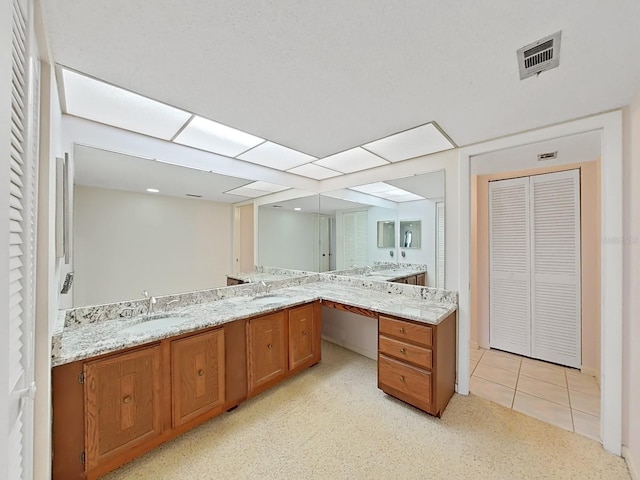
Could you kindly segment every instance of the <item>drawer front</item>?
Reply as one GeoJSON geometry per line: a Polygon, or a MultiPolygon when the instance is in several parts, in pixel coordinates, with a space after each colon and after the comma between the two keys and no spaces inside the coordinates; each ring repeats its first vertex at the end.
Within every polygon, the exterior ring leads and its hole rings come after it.
{"type": "Polygon", "coordinates": [[[379,338],[379,352],[403,361],[409,362],[420,367],[431,369],[432,367],[432,350],[429,348],[417,346],[382,335],[379,338]]]}
{"type": "Polygon", "coordinates": [[[386,385],[392,388],[423,402],[431,404],[431,372],[417,368],[382,355],[378,355],[378,368],[379,384],[386,385]]]}
{"type": "Polygon", "coordinates": [[[379,332],[383,334],[426,346],[432,346],[432,327],[428,325],[420,325],[400,320],[398,320],[380,315],[379,320],[379,332]]]}

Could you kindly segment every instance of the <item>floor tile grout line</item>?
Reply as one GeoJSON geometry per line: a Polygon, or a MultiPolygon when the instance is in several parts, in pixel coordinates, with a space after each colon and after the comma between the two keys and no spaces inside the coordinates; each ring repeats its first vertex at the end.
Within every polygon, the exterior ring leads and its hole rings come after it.
{"type": "Polygon", "coordinates": [[[515,404],[515,397],[518,390],[517,389],[519,382],[521,369],[522,367],[522,359],[520,359],[520,361],[518,369],[518,374],[516,380],[516,384],[514,388],[514,392],[511,404],[512,411],[515,404]]]}
{"type": "Polygon", "coordinates": [[[573,412],[573,408],[571,404],[571,397],[568,384],[567,373],[565,369],[565,379],[566,383],[567,395],[569,403],[569,407],[573,432],[575,433],[575,425],[573,412]]]}

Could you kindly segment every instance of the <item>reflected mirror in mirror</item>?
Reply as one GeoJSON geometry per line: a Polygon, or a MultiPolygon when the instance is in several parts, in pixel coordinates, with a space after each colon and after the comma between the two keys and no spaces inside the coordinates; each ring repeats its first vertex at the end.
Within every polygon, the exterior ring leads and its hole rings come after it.
{"type": "Polygon", "coordinates": [[[391,220],[387,220],[385,221],[378,221],[377,235],[377,244],[378,248],[391,248],[395,247],[395,221],[391,220]]]}
{"type": "Polygon", "coordinates": [[[350,203],[336,205],[332,212],[327,212],[335,226],[326,242],[334,248],[331,253],[335,260],[330,269],[342,270],[357,266],[373,265],[377,262],[395,262],[427,265],[427,286],[444,288],[445,256],[444,246],[445,224],[444,220],[445,170],[438,171],[347,188],[323,193],[320,197],[321,210],[336,200],[350,203]],[[394,247],[379,247],[379,222],[392,221],[399,227],[394,229],[394,247]],[[411,241],[404,247],[407,231],[411,231],[411,241]],[[403,231],[402,222],[407,222],[403,231]]]}
{"type": "Polygon", "coordinates": [[[400,230],[401,246],[404,248],[421,248],[421,220],[400,220],[400,230]]]}

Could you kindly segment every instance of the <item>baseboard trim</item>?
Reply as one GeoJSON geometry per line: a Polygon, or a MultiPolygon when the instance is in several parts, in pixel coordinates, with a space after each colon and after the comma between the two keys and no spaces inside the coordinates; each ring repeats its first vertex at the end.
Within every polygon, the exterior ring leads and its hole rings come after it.
{"type": "Polygon", "coordinates": [[[632,480],[640,480],[640,473],[636,466],[629,450],[626,446],[622,446],[622,455],[626,462],[631,476],[632,480]]]}
{"type": "Polygon", "coordinates": [[[595,377],[598,383],[599,385],[600,383],[600,373],[598,369],[599,368],[587,367],[582,366],[581,369],[581,373],[595,377]]]}
{"type": "Polygon", "coordinates": [[[377,351],[375,352],[368,351],[359,347],[350,344],[346,342],[341,341],[325,335],[322,335],[322,339],[326,341],[337,345],[344,348],[352,351],[366,357],[377,361],[377,351]]]}
{"type": "Polygon", "coordinates": [[[475,342],[471,341],[470,344],[470,349],[475,349],[475,350],[479,349],[479,345],[478,342],[475,342]]]}

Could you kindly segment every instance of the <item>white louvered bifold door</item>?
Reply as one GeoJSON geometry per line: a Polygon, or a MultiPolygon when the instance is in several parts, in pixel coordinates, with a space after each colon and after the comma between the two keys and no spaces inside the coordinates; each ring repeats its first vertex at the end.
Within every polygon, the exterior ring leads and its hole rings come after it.
{"type": "Polygon", "coordinates": [[[529,248],[530,240],[529,217],[529,178],[514,179],[490,182],[489,187],[490,285],[490,347],[500,349],[527,356],[531,354],[530,321],[530,255],[529,248]]]}
{"type": "Polygon", "coordinates": [[[579,170],[531,176],[531,208],[532,282],[531,288],[532,308],[532,357],[577,368],[581,367],[581,326],[580,237],[580,210],[579,170]]]}
{"type": "Polygon", "coordinates": [[[444,202],[437,202],[436,205],[436,279],[435,284],[436,288],[443,289],[445,288],[445,211],[444,202]]]}
{"type": "Polygon", "coordinates": [[[367,227],[368,215],[367,211],[355,211],[353,212],[347,212],[343,214],[343,226],[344,268],[349,268],[354,265],[359,266],[363,266],[367,265],[368,259],[368,240],[367,227]]]}
{"type": "Polygon", "coordinates": [[[12,67],[10,145],[9,156],[10,181],[9,190],[9,339],[8,365],[9,375],[9,404],[8,473],[11,480],[32,479],[32,464],[34,372],[33,329],[35,321],[35,252],[37,197],[37,181],[39,106],[39,61],[35,43],[27,40],[35,38],[31,11],[32,3],[25,0],[12,0],[12,67]]]}

